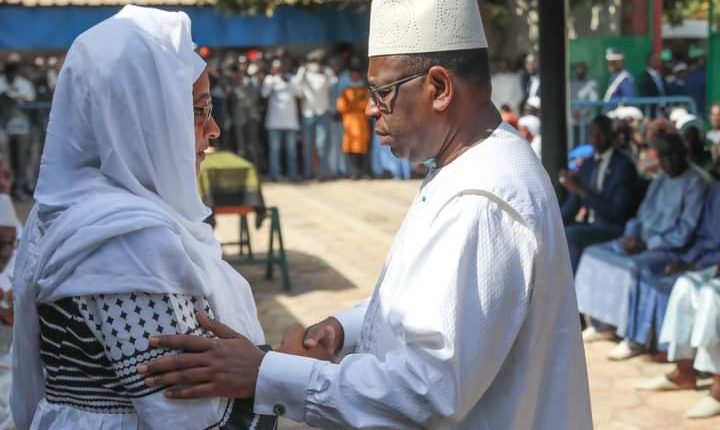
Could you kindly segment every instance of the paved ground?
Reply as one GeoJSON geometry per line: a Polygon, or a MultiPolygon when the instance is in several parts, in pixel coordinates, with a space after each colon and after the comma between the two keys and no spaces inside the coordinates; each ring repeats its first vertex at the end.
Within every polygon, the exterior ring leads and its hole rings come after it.
{"type": "MultiPolygon", "coordinates": [[[[277,345],[285,327],[294,322],[310,324],[369,296],[392,240],[418,187],[418,182],[373,181],[349,182],[303,185],[271,184],[265,187],[265,197],[269,204],[280,207],[286,246],[289,252],[293,290],[290,294],[283,293],[279,281],[265,281],[261,266],[243,266],[239,268],[250,280],[254,286],[260,316],[271,343],[277,345]]],[[[636,393],[632,388],[633,381],[667,372],[673,366],[644,363],[640,358],[621,363],[611,363],[604,358],[614,344],[606,342],[586,346],[596,430],[639,430],[720,429],[720,419],[693,422],[682,419],[682,412],[703,396],[704,391],[658,394],[636,393]]],[[[222,241],[234,240],[237,234],[237,217],[228,216],[219,218],[218,235],[222,241]]],[[[252,231],[256,252],[266,250],[267,230],[252,231]]],[[[305,429],[300,425],[283,421],[281,429],[305,429]]],[[[227,248],[229,255],[235,251],[227,248]]]]}

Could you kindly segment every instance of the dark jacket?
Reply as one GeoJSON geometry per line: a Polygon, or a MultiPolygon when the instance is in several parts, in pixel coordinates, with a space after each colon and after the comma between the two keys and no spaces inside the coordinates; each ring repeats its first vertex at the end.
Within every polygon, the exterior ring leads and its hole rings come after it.
{"type": "Polygon", "coordinates": [[[637,171],[633,162],[626,154],[619,150],[615,149],[612,155],[607,169],[602,192],[597,192],[596,185],[592,183],[596,168],[599,168],[599,163],[593,158],[586,161],[579,170],[580,182],[590,191],[584,199],[576,194],[570,194],[565,201],[561,208],[564,221],[568,224],[573,222],[579,210],[583,206],[594,211],[594,220],[593,224],[608,227],[618,227],[622,229],[626,221],[633,216],[639,197],[639,181],[637,171]]]}
{"type": "Polygon", "coordinates": [[[640,75],[638,82],[638,94],[642,97],[658,97],[663,95],[667,95],[667,88],[663,78],[660,76],[659,83],[662,87],[662,92],[658,87],[656,82],[647,70],[640,75]]]}

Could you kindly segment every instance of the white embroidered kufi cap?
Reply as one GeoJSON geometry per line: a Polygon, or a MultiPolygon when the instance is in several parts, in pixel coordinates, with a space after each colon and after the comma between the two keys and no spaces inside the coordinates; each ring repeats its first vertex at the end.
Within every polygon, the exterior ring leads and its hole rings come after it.
{"type": "Polygon", "coordinates": [[[8,194],[0,194],[0,227],[17,227],[18,221],[15,209],[11,199],[8,194]]]}
{"type": "Polygon", "coordinates": [[[369,57],[389,55],[399,55],[487,48],[488,46],[477,0],[372,0],[369,42],[369,57]]]}

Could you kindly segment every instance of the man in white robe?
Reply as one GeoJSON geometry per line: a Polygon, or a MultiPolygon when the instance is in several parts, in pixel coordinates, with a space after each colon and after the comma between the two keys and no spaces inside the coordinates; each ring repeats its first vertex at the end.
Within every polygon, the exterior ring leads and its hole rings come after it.
{"type": "Polygon", "coordinates": [[[678,278],[674,285],[669,299],[667,312],[661,329],[659,341],[668,344],[668,360],[676,364],[675,370],[671,373],[644,381],[636,385],[636,389],[643,391],[653,391],[698,390],[698,376],[695,370],[714,375],[708,395],[704,397],[685,413],[686,418],[696,419],[707,418],[720,415],[720,262],[715,266],[696,272],[690,272],[678,278]]]}
{"type": "Polygon", "coordinates": [[[369,82],[372,99],[365,112],[375,120],[382,145],[389,145],[395,155],[416,162],[428,160],[435,166],[424,182],[396,238],[371,300],[310,327],[296,342],[295,352],[302,355],[305,348],[323,346],[335,360],[326,361],[274,352],[261,354],[251,343],[216,323],[203,323],[225,340],[213,341],[191,336],[162,336],[153,340],[152,345],[192,350],[172,360],[159,359],[143,368],[149,386],[182,385],[166,392],[172,398],[196,398],[219,393],[242,398],[254,396],[256,413],[272,413],[324,428],[412,428],[490,430],[591,430],[592,424],[585,362],[569,258],[559,207],[549,179],[529,145],[500,116],[492,103],[486,41],[476,0],[374,1],[371,14],[369,82]]]}

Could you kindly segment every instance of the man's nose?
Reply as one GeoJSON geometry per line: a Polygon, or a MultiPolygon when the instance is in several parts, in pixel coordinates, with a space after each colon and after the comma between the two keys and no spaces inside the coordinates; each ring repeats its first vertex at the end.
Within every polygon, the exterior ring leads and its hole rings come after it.
{"type": "Polygon", "coordinates": [[[368,100],[365,110],[365,115],[369,118],[373,118],[377,119],[381,116],[381,112],[379,108],[372,98],[371,96],[368,100]]]}

